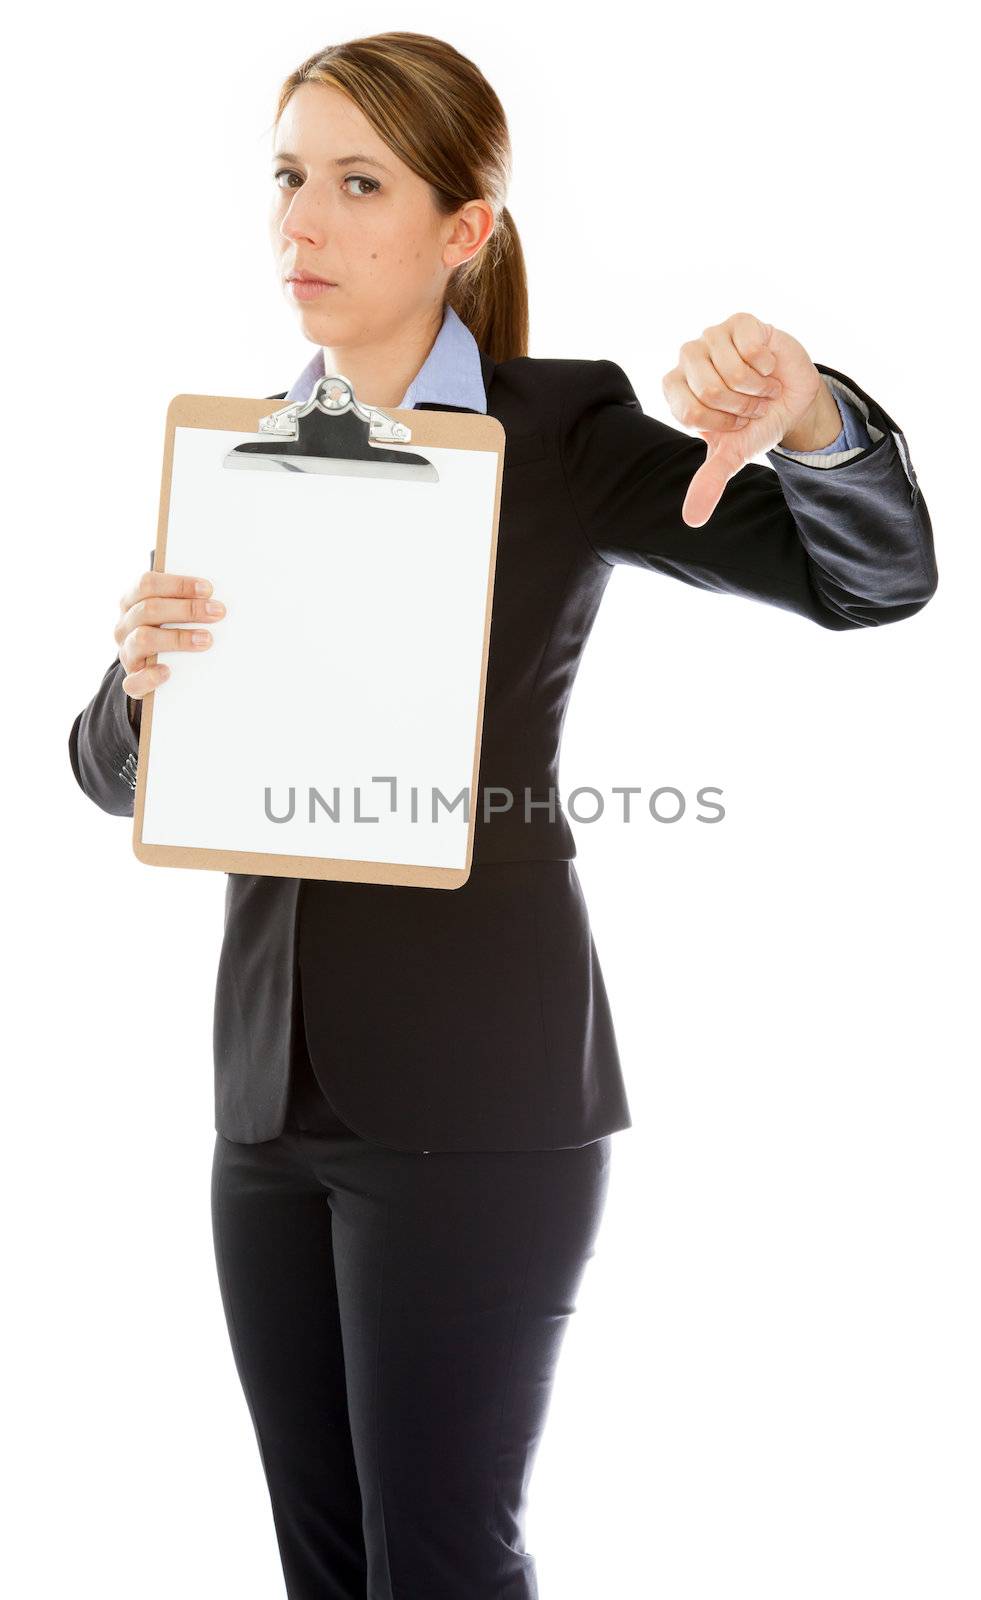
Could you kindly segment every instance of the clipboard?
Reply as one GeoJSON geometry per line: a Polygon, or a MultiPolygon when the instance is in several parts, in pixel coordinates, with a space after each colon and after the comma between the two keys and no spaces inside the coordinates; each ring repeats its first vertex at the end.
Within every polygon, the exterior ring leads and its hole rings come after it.
{"type": "Polygon", "coordinates": [[[332,372],[319,380],[308,400],[268,412],[268,400],[204,395],[175,395],[167,411],[158,530],[153,569],[206,576],[227,612],[207,626],[213,641],[207,649],[164,652],[171,677],[143,701],[134,805],[133,851],[143,863],[239,873],[453,889],[468,881],[472,860],[505,441],[502,423],[489,415],[459,411],[379,409],[359,401],[348,378],[332,372]]]}

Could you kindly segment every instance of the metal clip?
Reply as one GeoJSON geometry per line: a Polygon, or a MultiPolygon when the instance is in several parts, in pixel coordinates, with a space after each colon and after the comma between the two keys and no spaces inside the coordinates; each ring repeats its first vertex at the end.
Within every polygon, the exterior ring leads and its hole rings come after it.
{"type": "Polygon", "coordinates": [[[382,443],[405,443],[411,440],[411,429],[405,424],[392,418],[377,408],[360,402],[354,394],[352,384],[340,374],[331,374],[319,379],[307,402],[294,402],[259,420],[257,431],[265,435],[296,440],[299,434],[298,420],[315,409],[331,414],[338,415],[351,411],[368,424],[370,438],[382,443]]]}

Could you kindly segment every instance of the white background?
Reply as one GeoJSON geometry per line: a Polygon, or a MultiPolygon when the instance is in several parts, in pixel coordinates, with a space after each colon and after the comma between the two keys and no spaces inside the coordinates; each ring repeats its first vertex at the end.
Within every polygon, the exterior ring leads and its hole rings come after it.
{"type": "Polygon", "coordinates": [[[276,1598],[284,1592],[260,1460],[227,1339],[215,1275],[208,1204],[213,1133],[211,1018],[225,878],[142,866],[130,851],[131,825],[86,803],[68,766],[67,733],[112,658],[119,596],[144,568],[155,537],[165,410],[175,392],[263,395],[287,388],[312,353],[278,287],[266,236],[271,125],[279,83],[303,57],[333,41],[398,27],[443,35],[479,64],[506,104],[515,152],[510,204],[528,261],[534,356],[610,357],[627,370],[647,411],[671,421],[660,387],[684,340],[743,308],[793,333],[812,356],[855,378],[903,427],[935,529],[942,586],[924,613],[890,628],[831,633],[790,614],[625,567],[614,574],[587,650],[565,729],[561,787],[676,784],[693,801],[680,823],[578,824],[578,862],[617,1024],[635,1126],[614,1136],[610,1197],[558,1370],[527,1517],[543,1600],[590,1600],[598,1593],[664,1600],[976,1600],[981,1578],[977,1533],[979,1389],[975,680],[977,343],[974,70],[954,7],[673,6],[190,6],[113,5],[19,9],[6,54],[5,494],[7,746],[4,1223],[7,1494],[6,1591],[19,1596],[276,1598]],[[694,823],[699,785],[721,785],[728,815],[716,828],[694,823]]]}

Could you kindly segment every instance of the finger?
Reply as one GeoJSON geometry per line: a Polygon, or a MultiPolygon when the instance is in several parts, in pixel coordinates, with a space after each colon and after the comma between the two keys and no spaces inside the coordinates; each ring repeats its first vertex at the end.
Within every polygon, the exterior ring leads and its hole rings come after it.
{"type": "Polygon", "coordinates": [[[124,691],[130,698],[139,699],[152,692],[170,676],[170,667],[164,663],[156,663],[136,671],[125,674],[121,681],[124,691]]]}
{"type": "MultiPolygon", "coordinates": [[[[762,415],[764,409],[756,397],[743,395],[731,397],[734,405],[728,409],[720,409],[710,404],[693,391],[690,384],[679,368],[674,368],[662,382],[663,391],[673,413],[684,426],[712,431],[731,431],[743,427],[756,415],[762,415]],[[737,406],[743,415],[736,414],[737,406]]],[[[721,394],[724,388],[717,374],[715,393],[721,394]]]]}
{"type": "Polygon", "coordinates": [[[772,349],[773,326],[763,322],[751,313],[736,313],[720,326],[728,331],[735,349],[742,360],[765,377],[772,375],[778,363],[772,349]]]}
{"type": "Polygon", "coordinates": [[[765,342],[766,327],[753,318],[743,317],[732,319],[735,326],[728,324],[706,330],[704,338],[712,363],[730,390],[766,398],[778,398],[782,392],[782,383],[771,375],[776,363],[765,342]],[[756,367],[756,361],[768,361],[767,369],[756,367]],[[743,326],[747,321],[753,324],[753,329],[743,326]]]}
{"type": "Polygon", "coordinates": [[[190,599],[197,596],[206,597],[212,593],[213,587],[210,580],[194,576],[149,570],[143,573],[135,584],[123,594],[119,603],[121,611],[126,611],[139,600],[151,595],[163,595],[190,599]]]}
{"type": "Polygon", "coordinates": [[[210,647],[213,641],[212,636],[208,630],[158,627],[141,624],[126,635],[119,651],[119,657],[129,673],[138,670],[146,664],[148,655],[163,651],[193,651],[200,652],[210,647]]]}
{"type": "Polygon", "coordinates": [[[761,414],[767,396],[759,391],[761,386],[770,382],[753,373],[754,389],[746,392],[730,387],[725,377],[712,359],[706,341],[702,340],[683,348],[682,370],[689,387],[697,400],[709,411],[750,417],[761,414]]]}
{"type": "MultiPolygon", "coordinates": [[[[115,625],[114,632],[117,642],[121,644],[128,633],[140,624],[159,625],[165,622],[180,621],[212,623],[224,616],[226,608],[221,601],[196,597],[186,598],[172,598],[159,594],[152,593],[135,601],[120,617],[115,625]]],[[[161,573],[150,576],[166,576],[161,573]]]]}

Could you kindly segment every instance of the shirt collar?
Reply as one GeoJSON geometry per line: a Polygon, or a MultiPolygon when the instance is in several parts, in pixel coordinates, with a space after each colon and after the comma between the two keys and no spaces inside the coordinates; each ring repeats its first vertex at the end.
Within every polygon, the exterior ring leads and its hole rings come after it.
{"type": "MultiPolygon", "coordinates": [[[[470,329],[447,302],[440,331],[426,359],[408,387],[398,409],[415,408],[421,401],[436,406],[455,406],[486,414],[487,400],[482,372],[479,348],[470,329]]],[[[325,375],[324,348],[318,346],[316,352],[284,396],[286,402],[306,402],[317,381],[325,375]]]]}

